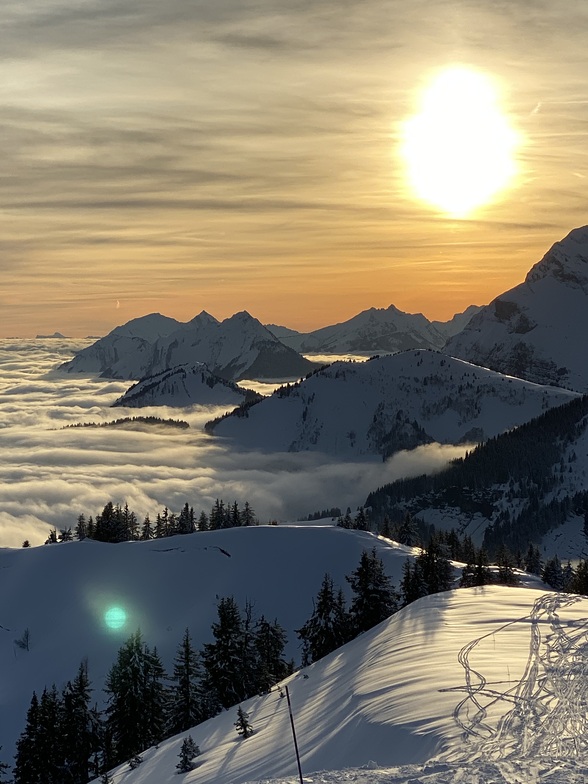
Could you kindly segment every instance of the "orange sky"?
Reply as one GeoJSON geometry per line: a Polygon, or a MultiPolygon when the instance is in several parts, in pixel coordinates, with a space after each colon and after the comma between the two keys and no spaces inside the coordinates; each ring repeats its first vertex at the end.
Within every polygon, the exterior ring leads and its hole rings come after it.
{"type": "Polygon", "coordinates": [[[5,39],[0,80],[3,151],[0,273],[0,335],[30,336],[57,331],[74,336],[101,334],[130,319],[155,310],[185,321],[204,308],[220,319],[245,308],[262,321],[284,324],[303,331],[341,321],[366,308],[394,306],[443,320],[472,303],[482,304],[519,282],[554,242],[587,220],[585,184],[588,173],[588,99],[586,95],[588,6],[583,0],[564,0],[559,3],[513,1],[497,11],[481,1],[417,0],[409,5],[392,0],[269,0],[264,4],[233,0],[196,3],[184,0],[153,4],[139,0],[19,3],[8,0],[0,10],[5,39]],[[413,197],[399,151],[402,124],[415,112],[422,89],[439,69],[457,63],[491,75],[497,84],[502,111],[524,141],[518,152],[519,176],[498,198],[466,219],[455,220],[413,197]]]}

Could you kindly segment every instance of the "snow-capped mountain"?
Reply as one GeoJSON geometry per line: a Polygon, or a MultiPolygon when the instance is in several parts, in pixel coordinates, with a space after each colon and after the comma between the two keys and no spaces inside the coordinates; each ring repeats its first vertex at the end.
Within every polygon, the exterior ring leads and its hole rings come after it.
{"type": "Polygon", "coordinates": [[[309,353],[369,353],[382,352],[391,353],[414,348],[441,348],[447,338],[421,314],[406,314],[391,304],[387,309],[371,308],[362,312],[345,322],[322,328],[306,334],[280,335],[281,341],[299,351],[309,353]]]}
{"type": "Polygon", "coordinates": [[[365,363],[337,362],[315,373],[301,383],[279,389],[272,396],[244,409],[238,409],[206,427],[217,436],[234,439],[241,446],[273,451],[318,451],[346,458],[363,455],[380,455],[386,457],[398,451],[434,441],[447,444],[476,443],[528,421],[550,407],[563,404],[578,395],[572,392],[510,378],[433,351],[417,350],[372,359],[365,363]]]}
{"type": "Polygon", "coordinates": [[[165,405],[175,407],[181,407],[195,405],[218,405],[237,406],[241,403],[260,398],[257,394],[212,374],[204,363],[195,365],[179,366],[142,379],[115,402],[112,406],[137,407],[165,405]]]}
{"type": "Polygon", "coordinates": [[[61,365],[59,369],[71,373],[88,373],[99,374],[105,377],[133,379],[144,376],[142,369],[149,360],[154,343],[161,337],[170,334],[181,326],[180,322],[156,312],[133,320],[117,327],[104,337],[99,339],[93,344],[83,349],[71,360],[61,365]]]}
{"type": "Polygon", "coordinates": [[[197,361],[205,363],[213,373],[227,379],[236,380],[245,378],[262,379],[300,378],[316,366],[281,342],[266,328],[246,311],[242,311],[219,323],[204,312],[173,333],[156,342],[146,373],[152,374],[175,366],[197,361]]]}
{"type": "Polygon", "coordinates": [[[501,295],[475,315],[463,331],[448,341],[444,352],[502,372],[542,383],[553,383],[583,392],[588,391],[588,357],[585,338],[588,333],[588,227],[576,228],[561,241],[554,244],[544,257],[529,271],[524,282],[501,295]]]}
{"type": "Polygon", "coordinates": [[[114,330],[108,335],[82,351],[71,361],[63,364],[60,369],[70,373],[83,372],[97,373],[104,377],[123,379],[138,379],[182,365],[204,363],[212,373],[228,380],[236,380],[247,377],[254,379],[275,379],[298,378],[312,370],[315,365],[281,342],[257,320],[244,311],[220,322],[203,311],[188,323],[183,323],[155,314],[134,320],[114,330]]]}
{"type": "Polygon", "coordinates": [[[482,306],[470,305],[463,312],[457,313],[449,320],[445,322],[439,321],[431,321],[432,325],[447,339],[462,331],[466,326],[474,315],[482,309],[482,306]]]}

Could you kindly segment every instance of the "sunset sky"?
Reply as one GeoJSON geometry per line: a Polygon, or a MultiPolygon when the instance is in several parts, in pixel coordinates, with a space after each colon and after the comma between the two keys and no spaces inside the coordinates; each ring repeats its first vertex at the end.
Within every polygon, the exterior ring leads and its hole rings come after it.
{"type": "Polygon", "coordinates": [[[0,183],[0,336],[29,336],[58,330],[68,335],[101,334],[134,317],[155,311],[186,321],[204,308],[220,319],[245,308],[262,321],[284,324],[303,331],[346,319],[368,307],[390,306],[444,320],[472,303],[483,304],[520,281],[551,245],[575,227],[587,223],[588,129],[588,4],[583,0],[507,0],[490,3],[485,0],[137,0],[5,0],[0,6],[0,115],[3,161],[0,183]],[[423,90],[441,70],[458,65],[488,76],[497,90],[497,103],[517,137],[516,174],[494,200],[465,217],[455,218],[414,195],[400,151],[404,126],[418,111],[423,90]]]}

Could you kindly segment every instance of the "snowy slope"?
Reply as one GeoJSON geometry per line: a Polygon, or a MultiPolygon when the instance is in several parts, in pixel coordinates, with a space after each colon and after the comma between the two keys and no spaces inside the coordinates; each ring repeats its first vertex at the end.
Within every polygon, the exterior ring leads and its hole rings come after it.
{"type": "Polygon", "coordinates": [[[501,295],[475,315],[463,331],[450,339],[445,348],[446,353],[506,373],[542,383],[553,383],[580,391],[588,391],[588,358],[586,344],[588,329],[588,226],[574,230],[563,240],[554,244],[542,260],[530,270],[524,282],[501,295]]]}
{"type": "Polygon", "coordinates": [[[345,322],[322,328],[310,333],[279,337],[287,345],[304,352],[342,353],[365,352],[395,352],[415,348],[441,348],[445,341],[445,337],[421,314],[407,314],[390,305],[387,309],[371,308],[362,312],[345,322]]]}
{"type": "MultiPolygon", "coordinates": [[[[291,677],[288,681],[303,771],[307,781],[373,781],[367,773],[341,773],[324,779],[313,771],[422,763],[438,752],[443,757],[423,770],[423,778],[413,775],[419,770],[389,771],[389,782],[466,782],[484,784],[500,781],[497,771],[523,774],[503,779],[519,782],[567,781],[563,778],[546,779],[533,774],[560,769],[556,760],[572,759],[566,770],[576,778],[587,762],[586,679],[577,675],[586,670],[588,641],[588,599],[521,588],[489,587],[448,592],[422,599],[335,652],[291,677]],[[461,775],[473,761],[472,780],[461,775]]],[[[255,732],[248,740],[239,740],[233,726],[237,711],[228,711],[190,731],[201,752],[196,769],[181,779],[190,784],[238,784],[287,776],[290,783],[296,780],[296,767],[286,701],[277,690],[243,704],[255,732]]],[[[116,784],[170,784],[178,780],[175,768],[183,734],[145,752],[143,763],[134,772],[125,764],[114,773],[116,784]]]]}
{"type": "Polygon", "coordinates": [[[233,439],[242,446],[277,451],[319,451],[345,458],[362,455],[387,455],[433,441],[452,444],[479,442],[531,419],[547,408],[564,403],[577,395],[564,390],[540,386],[504,376],[433,351],[420,350],[376,358],[364,363],[337,362],[289,389],[282,389],[248,409],[245,416],[238,410],[209,428],[216,436],[233,439]]]}
{"type": "Polygon", "coordinates": [[[169,334],[180,326],[180,322],[156,312],[130,321],[123,325],[117,327],[104,337],[80,351],[73,359],[62,364],[59,369],[70,373],[88,373],[101,374],[106,377],[131,378],[140,378],[143,374],[139,371],[150,354],[153,345],[158,338],[169,334]],[[126,375],[120,375],[119,364],[124,357],[126,375]]]}
{"type": "Polygon", "coordinates": [[[217,597],[233,595],[242,608],[246,599],[253,603],[256,614],[278,619],[288,634],[287,656],[301,660],[294,629],[299,628],[313,611],[312,601],[326,571],[347,592],[344,576],[357,567],[362,550],[376,546],[394,583],[400,580],[402,564],[411,550],[367,534],[332,527],[260,526],[194,534],[143,542],[108,544],[89,541],[65,543],[26,549],[0,549],[0,743],[6,758],[23,726],[33,689],[38,693],[55,682],[59,689],[76,674],[81,658],[88,656],[90,677],[100,703],[102,682],[122,643],[140,626],[148,645],[157,646],[166,667],[170,668],[183,631],[189,626],[196,648],[211,640],[210,627],[216,616],[217,597]],[[129,622],[119,632],[106,629],[103,614],[113,605],[124,608],[129,622]],[[31,640],[30,652],[22,651],[14,643],[28,627],[31,640]]]}
{"type": "Polygon", "coordinates": [[[204,364],[196,364],[176,367],[142,379],[115,402],[112,406],[139,407],[164,405],[174,407],[181,407],[195,405],[231,405],[236,406],[248,399],[256,399],[258,396],[243,388],[212,374],[204,364]]]}

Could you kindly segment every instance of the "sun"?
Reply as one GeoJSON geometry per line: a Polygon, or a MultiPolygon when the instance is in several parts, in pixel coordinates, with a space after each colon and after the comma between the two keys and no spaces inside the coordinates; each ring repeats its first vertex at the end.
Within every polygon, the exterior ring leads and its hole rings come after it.
{"type": "Polygon", "coordinates": [[[439,73],[424,93],[420,112],[406,121],[403,126],[401,154],[406,162],[409,180],[417,197],[437,207],[448,215],[458,218],[466,217],[478,208],[490,202],[511,183],[516,173],[515,152],[520,142],[518,133],[510,126],[506,117],[500,110],[497,93],[490,78],[472,69],[457,66],[439,73]]]}

